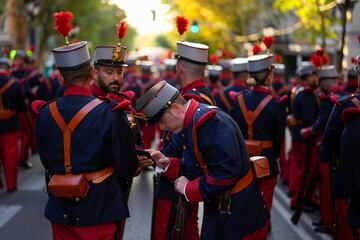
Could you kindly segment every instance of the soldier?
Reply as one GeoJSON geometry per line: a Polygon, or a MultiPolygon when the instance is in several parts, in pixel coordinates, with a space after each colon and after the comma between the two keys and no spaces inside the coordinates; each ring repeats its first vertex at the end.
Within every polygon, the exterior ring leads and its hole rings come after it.
{"type": "Polygon", "coordinates": [[[356,93],[351,95],[335,96],[331,97],[331,100],[336,104],[331,113],[323,135],[321,148],[323,148],[323,150],[319,152],[328,157],[327,162],[333,170],[332,182],[335,201],[334,202],[334,209],[335,215],[333,220],[334,222],[334,234],[336,239],[352,239],[352,230],[350,226],[347,222],[348,199],[349,195],[346,191],[347,187],[342,181],[342,176],[349,173],[340,170],[340,156],[342,149],[340,149],[340,145],[343,149],[343,143],[340,144],[340,139],[344,128],[344,123],[342,120],[342,114],[346,109],[360,106],[360,96],[358,92],[354,92],[356,93]]]}
{"type": "MultiPolygon", "coordinates": [[[[50,173],[51,179],[48,184],[49,196],[45,211],[45,216],[51,223],[54,239],[116,239],[118,222],[129,216],[123,184],[131,179],[137,167],[134,138],[125,113],[122,109],[123,106],[107,98],[100,99],[93,96],[89,88],[89,83],[94,74],[86,42],[83,41],[53,49],[56,64],[63,78],[66,89],[62,97],[50,102],[36,101],[32,104],[33,110],[38,113],[37,120],[36,134],[40,157],[46,172],[50,173]]],[[[55,28],[67,38],[68,31],[58,23],[61,16],[71,20],[72,13],[66,12],[55,13],[55,28]]],[[[59,21],[66,24],[66,29],[70,31],[67,26],[72,24],[65,21],[59,21]]]]}
{"type": "Polygon", "coordinates": [[[178,142],[171,141],[162,151],[151,151],[151,156],[155,161],[158,167],[164,169],[162,174],[175,182],[175,190],[182,195],[190,203],[196,203],[204,201],[204,214],[201,235],[200,239],[242,239],[264,225],[268,216],[268,212],[262,201],[260,192],[254,179],[249,160],[242,136],[235,122],[225,113],[216,108],[200,103],[193,99],[187,102],[180,95],[177,89],[162,81],[149,90],[139,101],[137,111],[147,118],[150,124],[158,122],[160,127],[176,134],[178,142]]]}
{"type": "MultiPolygon", "coordinates": [[[[181,93],[184,98],[189,100],[193,99],[210,105],[214,105],[214,99],[206,86],[204,81],[205,67],[208,57],[208,46],[195,43],[177,41],[177,66],[176,70],[177,80],[179,84],[182,88],[181,93]]],[[[174,227],[174,218],[169,216],[174,215],[177,193],[174,191],[173,184],[170,180],[164,177],[160,176],[156,192],[155,219],[155,223],[153,233],[153,238],[157,240],[165,239],[171,235],[174,227]]],[[[189,240],[194,239],[194,240],[198,239],[198,228],[197,224],[198,204],[196,203],[192,204],[186,203],[187,209],[185,216],[184,238],[189,240]]],[[[164,148],[173,140],[170,132],[164,130],[162,142],[164,148]]]]}
{"type": "MultiPolygon", "coordinates": [[[[277,163],[285,130],[286,120],[286,108],[285,104],[287,97],[280,99],[276,99],[271,95],[269,87],[272,81],[273,56],[266,54],[252,56],[248,58],[249,66],[249,75],[256,80],[256,84],[253,89],[239,94],[234,101],[230,110],[230,114],[237,123],[245,139],[249,155],[252,156],[259,155],[266,156],[268,160],[268,164],[270,168],[270,176],[257,179],[266,205],[271,212],[273,195],[277,180],[277,176],[279,172],[277,163]],[[260,149],[253,150],[251,146],[254,143],[258,144],[260,149]]],[[[265,228],[258,233],[258,239],[265,239],[270,229],[270,223],[268,222],[265,228]]]]}
{"type": "MultiPolygon", "coordinates": [[[[333,106],[333,104],[330,98],[332,94],[339,96],[344,95],[340,92],[340,88],[338,85],[338,73],[334,66],[330,65],[328,66],[324,66],[318,71],[320,88],[318,95],[320,102],[319,114],[314,124],[301,130],[302,137],[306,139],[317,138],[323,134],[327,122],[331,113],[333,106]]],[[[319,175],[319,186],[320,208],[320,215],[321,221],[315,225],[317,225],[314,231],[330,233],[333,226],[332,215],[333,217],[332,210],[331,193],[330,189],[331,183],[330,174],[329,155],[327,155],[326,151],[321,145],[318,159],[319,175]]]]}
{"type": "Polygon", "coordinates": [[[220,80],[220,76],[222,71],[222,67],[218,65],[208,65],[207,68],[208,77],[207,80],[207,86],[210,92],[214,95],[214,93],[221,90],[222,88],[222,86],[219,80],[220,80]]]}
{"type": "Polygon", "coordinates": [[[175,87],[177,87],[176,74],[176,69],[177,59],[172,58],[168,58],[164,60],[164,65],[165,69],[163,75],[162,73],[161,79],[166,81],[166,82],[175,87]]]}
{"type": "Polygon", "coordinates": [[[345,85],[344,90],[345,91],[350,94],[355,93],[358,89],[358,76],[354,68],[350,68],[348,71],[347,76],[347,81],[345,85]]]}
{"type": "Polygon", "coordinates": [[[18,152],[18,144],[20,129],[19,113],[23,113],[27,112],[27,107],[22,89],[19,83],[15,79],[14,77],[10,77],[10,69],[11,63],[9,59],[5,58],[0,58],[0,138],[1,148],[7,191],[9,192],[13,192],[17,190],[17,179],[19,155],[18,152]]]}
{"type": "MultiPolygon", "coordinates": [[[[360,187],[359,182],[359,173],[360,167],[359,165],[360,153],[358,145],[358,137],[360,133],[360,104],[355,105],[357,106],[346,108],[341,115],[345,123],[345,127],[340,140],[340,161],[337,174],[338,179],[341,179],[343,191],[349,198],[347,213],[347,222],[352,228],[353,239],[355,240],[359,239],[360,227],[360,197],[359,193],[360,187]]],[[[357,72],[360,76],[360,55],[357,58],[357,72]]],[[[349,237],[346,239],[351,239],[349,235],[338,237],[349,237]]]]}
{"type": "MultiPolygon", "coordinates": [[[[29,155],[29,149],[33,131],[32,132],[32,127],[30,114],[27,110],[27,112],[23,112],[19,113],[20,129],[20,146],[19,161],[19,165],[27,169],[31,168],[32,166],[31,162],[28,161],[29,155]]],[[[16,50],[16,53],[14,59],[11,73],[11,77],[14,77],[19,83],[21,87],[24,94],[26,93],[24,84],[26,78],[30,72],[26,65],[27,57],[24,51],[20,50],[16,50]]],[[[29,105],[27,97],[26,99],[27,109],[29,105]]]]}
{"type": "Polygon", "coordinates": [[[232,78],[231,65],[231,59],[220,59],[219,62],[219,64],[222,68],[221,76],[220,78],[220,82],[223,87],[227,87],[230,83],[232,78]]]}
{"type": "MultiPolygon", "coordinates": [[[[316,120],[319,110],[318,101],[314,91],[317,87],[318,77],[317,78],[316,68],[311,65],[305,65],[300,68],[299,75],[302,81],[294,90],[291,97],[291,107],[292,115],[288,122],[291,126],[292,146],[289,155],[289,168],[290,172],[289,185],[290,190],[293,194],[290,205],[293,210],[301,203],[303,192],[314,170],[316,162],[318,149],[313,139],[308,140],[303,138],[300,132],[302,129],[311,126],[316,120]]],[[[316,200],[313,196],[307,204],[306,210],[313,211],[316,200]]]]}
{"type": "Polygon", "coordinates": [[[230,93],[233,92],[232,94],[239,93],[244,91],[247,90],[247,81],[249,77],[248,70],[248,62],[247,58],[236,58],[231,61],[232,76],[232,80],[230,81],[229,86],[222,90],[214,93],[214,96],[217,106],[226,112],[230,110],[231,103],[232,101],[232,97],[230,93]]]}

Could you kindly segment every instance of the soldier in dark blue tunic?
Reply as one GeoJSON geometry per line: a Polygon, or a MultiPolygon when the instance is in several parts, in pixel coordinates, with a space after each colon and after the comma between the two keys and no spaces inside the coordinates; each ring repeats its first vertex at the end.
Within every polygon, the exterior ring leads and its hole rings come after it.
{"type": "Polygon", "coordinates": [[[190,203],[204,202],[204,215],[200,239],[210,240],[215,239],[224,239],[231,240],[244,239],[263,226],[268,217],[268,212],[263,203],[259,189],[253,175],[243,138],[237,125],[227,114],[217,108],[202,104],[193,99],[187,102],[181,97],[176,89],[162,81],[152,88],[140,99],[137,109],[151,123],[158,122],[161,128],[176,133],[177,142],[171,141],[162,152],[152,150],[151,155],[158,167],[163,168],[162,174],[175,182],[175,189],[190,203]],[[218,209],[220,200],[222,207],[218,209]]]}
{"type": "MultiPolygon", "coordinates": [[[[246,141],[248,151],[250,156],[262,155],[267,157],[269,163],[270,175],[257,179],[264,198],[267,207],[271,212],[273,195],[277,180],[277,176],[279,172],[277,160],[279,156],[282,142],[285,130],[286,120],[286,105],[287,96],[282,99],[277,99],[272,96],[270,92],[269,85],[271,87],[273,63],[273,55],[255,55],[248,58],[249,64],[249,75],[256,80],[256,85],[253,89],[239,94],[234,101],[230,110],[230,114],[237,123],[246,141]],[[260,149],[256,150],[251,147],[252,142],[260,145],[260,149]]],[[[259,239],[265,239],[270,229],[270,225],[268,222],[265,230],[259,235],[259,239]]]]}
{"type": "Polygon", "coordinates": [[[137,166],[134,137],[125,114],[121,105],[108,98],[99,99],[93,96],[89,88],[89,83],[95,71],[90,64],[90,58],[86,42],[79,42],[54,49],[55,61],[63,77],[66,89],[62,97],[50,102],[35,101],[32,107],[38,113],[36,134],[40,157],[43,165],[48,173],[52,176],[49,184],[49,198],[45,211],[45,216],[51,222],[54,239],[115,239],[118,222],[129,216],[124,187],[132,178],[137,166]],[[89,186],[84,194],[76,194],[66,188],[60,192],[56,189],[58,178],[65,180],[69,177],[84,179],[81,186],[89,186]]]}
{"type": "Polygon", "coordinates": [[[6,182],[6,187],[8,192],[14,192],[17,188],[17,180],[19,156],[18,149],[20,129],[19,113],[23,114],[28,110],[23,92],[21,87],[14,77],[10,77],[10,60],[6,58],[0,58],[0,140],[4,170],[4,174],[6,182]]]}

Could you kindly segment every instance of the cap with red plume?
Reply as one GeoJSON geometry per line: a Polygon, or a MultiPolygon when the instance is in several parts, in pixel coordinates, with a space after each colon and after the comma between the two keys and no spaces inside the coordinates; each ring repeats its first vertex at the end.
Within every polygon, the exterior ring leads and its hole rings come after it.
{"type": "Polygon", "coordinates": [[[329,57],[326,53],[325,49],[321,48],[317,50],[316,51],[316,52],[312,54],[310,58],[315,67],[321,67],[321,66],[329,63],[330,61],[329,57]]]}
{"type": "Polygon", "coordinates": [[[261,46],[258,44],[253,44],[252,49],[253,54],[256,55],[262,51],[261,46]]]}
{"type": "Polygon", "coordinates": [[[218,56],[216,54],[212,54],[210,57],[210,61],[213,65],[217,65],[219,62],[218,56]]]}
{"type": "Polygon", "coordinates": [[[351,60],[352,65],[353,64],[357,64],[357,58],[356,57],[352,57],[351,60]]]}
{"type": "Polygon", "coordinates": [[[71,19],[72,20],[74,16],[73,16],[72,12],[67,11],[65,12],[59,11],[61,12],[58,12],[54,13],[54,27],[57,32],[65,38],[66,44],[67,45],[69,45],[68,35],[71,30],[72,30],[73,26],[71,23],[71,19]]]}
{"type": "Polygon", "coordinates": [[[183,36],[184,32],[188,31],[190,22],[185,16],[176,16],[176,26],[181,38],[181,41],[183,41],[183,36]]]}
{"type": "Polygon", "coordinates": [[[121,45],[121,41],[126,34],[127,29],[128,25],[125,20],[120,20],[119,24],[116,24],[118,37],[119,41],[118,45],[121,45]]]}
{"type": "Polygon", "coordinates": [[[282,61],[282,56],[278,54],[277,53],[274,57],[275,62],[277,63],[281,63],[282,61]]]}
{"type": "Polygon", "coordinates": [[[275,40],[273,36],[264,36],[262,40],[262,41],[268,50],[270,50],[270,49],[274,43],[275,40]]]}

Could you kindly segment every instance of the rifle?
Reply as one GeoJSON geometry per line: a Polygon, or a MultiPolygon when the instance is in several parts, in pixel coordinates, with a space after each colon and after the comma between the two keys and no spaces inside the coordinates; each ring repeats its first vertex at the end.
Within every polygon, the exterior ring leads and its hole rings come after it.
{"type": "Polygon", "coordinates": [[[157,187],[159,182],[159,178],[158,174],[154,174],[153,177],[153,200],[152,215],[151,232],[151,239],[153,239],[155,229],[156,206],[156,199],[155,194],[156,196],[157,187]]]}
{"type": "Polygon", "coordinates": [[[229,214],[231,214],[230,210],[231,204],[231,195],[230,191],[226,191],[221,197],[219,201],[218,210],[219,208],[219,217],[218,226],[216,232],[216,239],[223,239],[224,228],[226,219],[229,214]]]}
{"type": "Polygon", "coordinates": [[[176,208],[177,216],[174,229],[174,240],[180,240],[182,239],[183,223],[184,214],[184,210],[182,206],[182,195],[180,194],[178,194],[178,197],[177,202],[175,208],[176,208]]]}

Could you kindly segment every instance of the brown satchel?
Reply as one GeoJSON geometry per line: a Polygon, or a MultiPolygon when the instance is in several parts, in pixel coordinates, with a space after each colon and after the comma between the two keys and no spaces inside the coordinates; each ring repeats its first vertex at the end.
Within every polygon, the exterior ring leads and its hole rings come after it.
{"type": "Polygon", "coordinates": [[[2,96],[5,91],[15,83],[15,81],[14,79],[10,79],[0,90],[0,120],[3,120],[8,119],[15,115],[16,113],[16,111],[9,109],[5,109],[3,105],[3,101],[2,96]]]}
{"type": "Polygon", "coordinates": [[[70,154],[71,138],[71,134],[86,115],[97,106],[103,102],[99,99],[95,99],[84,106],[73,118],[68,125],[64,121],[59,112],[57,107],[56,102],[52,102],[49,106],[51,114],[57,124],[63,132],[64,152],[64,158],[65,174],[57,174],[53,175],[48,185],[48,189],[55,197],[70,198],[70,199],[77,198],[85,198],[89,189],[88,181],[94,179],[102,174],[104,175],[109,174],[110,169],[112,173],[112,168],[109,168],[96,172],[80,174],[72,174],[71,167],[70,154]],[[87,179],[86,175],[91,176],[92,179],[87,179]]]}
{"type": "Polygon", "coordinates": [[[254,172],[257,179],[261,178],[266,177],[270,175],[270,168],[268,159],[264,156],[254,156],[249,158],[254,172]]]}

